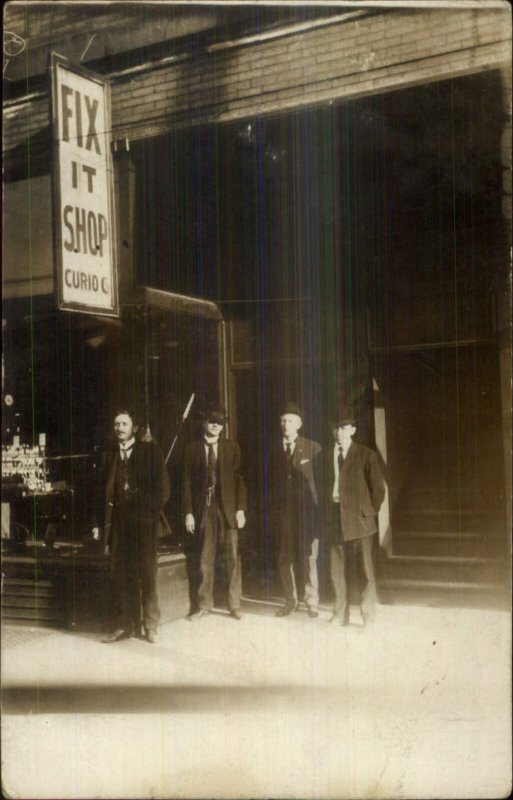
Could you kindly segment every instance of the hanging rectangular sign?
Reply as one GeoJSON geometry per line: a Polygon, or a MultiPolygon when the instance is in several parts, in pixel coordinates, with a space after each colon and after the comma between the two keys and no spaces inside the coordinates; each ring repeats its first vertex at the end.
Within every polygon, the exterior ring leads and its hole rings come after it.
{"type": "Polygon", "coordinates": [[[62,56],[52,53],[52,101],[54,170],[53,209],[54,247],[59,308],[69,310],[119,317],[116,252],[113,169],[110,145],[111,137],[110,88],[104,79],[84,69],[73,66],[62,56]]]}

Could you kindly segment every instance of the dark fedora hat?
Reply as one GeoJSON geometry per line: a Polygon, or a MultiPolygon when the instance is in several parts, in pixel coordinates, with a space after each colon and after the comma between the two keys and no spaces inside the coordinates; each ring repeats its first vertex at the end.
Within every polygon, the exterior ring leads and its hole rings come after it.
{"type": "Polygon", "coordinates": [[[228,416],[225,409],[219,403],[209,403],[204,410],[200,411],[200,416],[203,420],[217,423],[223,426],[228,420],[228,416]]]}
{"type": "Polygon", "coordinates": [[[336,428],[351,425],[356,425],[357,419],[353,407],[347,404],[340,404],[337,409],[332,421],[332,426],[336,428]]]}
{"type": "Polygon", "coordinates": [[[287,401],[282,407],[281,416],[288,414],[294,414],[302,419],[303,415],[301,409],[298,404],[292,401],[287,401]]]}

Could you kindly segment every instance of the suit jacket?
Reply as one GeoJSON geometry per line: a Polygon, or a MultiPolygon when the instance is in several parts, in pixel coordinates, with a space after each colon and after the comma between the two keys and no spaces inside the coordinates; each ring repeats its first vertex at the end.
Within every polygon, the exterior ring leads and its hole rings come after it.
{"type": "MultiPolygon", "coordinates": [[[[132,497],[130,507],[135,515],[142,521],[155,525],[159,515],[169,496],[169,479],[166,467],[160,450],[154,442],[144,442],[136,440],[130,458],[130,463],[132,497]]],[[[104,472],[104,489],[103,502],[104,536],[106,544],[111,544],[112,522],[115,497],[115,485],[116,471],[120,462],[119,447],[115,446],[106,456],[104,472]]]]}
{"type": "Polygon", "coordinates": [[[283,535],[294,537],[296,541],[309,548],[312,540],[319,537],[319,474],[321,447],[317,442],[298,436],[292,457],[293,485],[294,500],[287,502],[287,491],[285,457],[283,449],[283,439],[280,437],[274,449],[270,466],[270,493],[272,514],[275,528],[279,538],[283,539],[283,535]]]}
{"type": "MultiPolygon", "coordinates": [[[[237,524],[235,515],[238,510],[247,510],[247,492],[244,478],[241,469],[241,454],[237,442],[221,438],[218,440],[217,463],[216,467],[218,480],[217,489],[218,497],[229,527],[236,528],[237,524]]],[[[189,513],[193,514],[197,528],[201,524],[206,502],[207,478],[207,463],[204,437],[187,444],[185,451],[182,487],[182,511],[184,515],[189,513]]]]}
{"type": "MultiPolygon", "coordinates": [[[[342,469],[339,474],[339,515],[340,523],[339,530],[331,531],[331,544],[339,543],[342,535],[344,541],[351,541],[364,538],[377,532],[377,516],[385,495],[385,486],[377,455],[375,451],[363,445],[353,441],[347,453],[342,469]]],[[[333,459],[334,455],[333,445],[325,451],[324,470],[324,489],[325,497],[326,529],[330,530],[333,503],[334,467],[333,459]]]]}

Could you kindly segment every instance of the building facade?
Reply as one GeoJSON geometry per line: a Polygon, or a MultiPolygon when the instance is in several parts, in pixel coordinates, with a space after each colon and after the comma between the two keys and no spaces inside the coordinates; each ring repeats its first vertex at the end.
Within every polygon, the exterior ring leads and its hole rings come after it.
{"type": "MultiPolygon", "coordinates": [[[[284,399],[298,400],[304,408],[306,434],[328,443],[330,420],[341,394],[360,408],[360,438],[378,446],[387,475],[388,497],[381,521],[384,594],[408,592],[485,598],[508,581],[510,482],[510,428],[511,16],[502,3],[435,4],[339,3],[317,9],[302,4],[237,6],[131,3],[101,6],[80,3],[11,3],[6,7],[4,24],[10,44],[4,57],[4,248],[5,392],[15,399],[6,416],[11,437],[20,426],[29,438],[44,427],[59,452],[78,455],[101,445],[109,403],[133,377],[152,431],[164,445],[171,437],[191,392],[201,400],[216,393],[230,408],[230,435],[236,434],[248,459],[248,480],[253,500],[253,560],[265,575],[272,567],[272,545],[266,525],[266,457],[284,399]],[[119,320],[75,319],[55,308],[51,191],[52,138],[47,66],[52,51],[107,78],[110,85],[121,310],[119,320]],[[125,378],[112,365],[129,364],[125,378]],[[103,388],[91,395],[92,378],[103,388]]],[[[77,526],[87,526],[87,504],[77,517],[77,526]]],[[[64,476],[69,486],[78,481],[74,471],[64,476]]]]}

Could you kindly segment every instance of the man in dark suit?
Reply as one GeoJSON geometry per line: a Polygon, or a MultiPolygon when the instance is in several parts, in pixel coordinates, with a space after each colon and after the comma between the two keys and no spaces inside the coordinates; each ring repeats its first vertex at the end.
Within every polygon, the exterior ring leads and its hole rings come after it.
{"type": "Polygon", "coordinates": [[[319,600],[317,562],[319,538],[318,498],[316,476],[321,448],[318,443],[300,436],[299,432],[302,427],[302,412],[296,404],[289,402],[284,407],[280,417],[281,437],[274,450],[271,475],[272,514],[278,538],[278,566],[285,597],[285,604],[276,614],[282,618],[298,608],[299,600],[304,600],[310,617],[317,617],[319,600]]]}
{"type": "Polygon", "coordinates": [[[241,568],[238,544],[239,532],[245,525],[245,512],[247,508],[247,496],[245,482],[241,470],[241,453],[237,443],[221,436],[227,418],[225,410],[211,404],[203,414],[203,436],[187,445],[185,453],[182,492],[182,509],[185,514],[185,527],[188,533],[199,537],[201,579],[198,593],[199,611],[189,616],[190,621],[199,620],[209,614],[215,604],[213,596],[216,554],[220,549],[224,559],[228,586],[228,604],[230,615],[238,621],[241,617],[241,568]]]}
{"type": "Polygon", "coordinates": [[[373,559],[373,545],[377,529],[377,515],[385,495],[385,487],[376,451],[352,440],[356,430],[356,421],[352,409],[346,406],[341,408],[332,426],[334,445],[326,451],[325,464],[325,506],[330,542],[330,558],[331,576],[335,597],[332,619],[344,627],[349,621],[348,586],[350,571],[356,571],[358,577],[363,569],[366,584],[360,587],[362,616],[365,623],[373,618],[377,599],[376,583],[373,559]]]}
{"type": "MultiPolygon", "coordinates": [[[[157,536],[159,515],[169,495],[169,480],[160,450],[154,442],[140,441],[137,437],[138,429],[133,411],[126,407],[117,409],[114,420],[114,433],[117,443],[106,458],[103,495],[103,520],[105,553],[110,556],[110,569],[113,591],[115,622],[113,631],[102,641],[110,643],[139,633],[142,607],[142,621],[148,642],[156,643],[159,612],[157,589],[157,536]]],[[[100,530],[95,529],[93,534],[97,539],[100,530]]]]}

